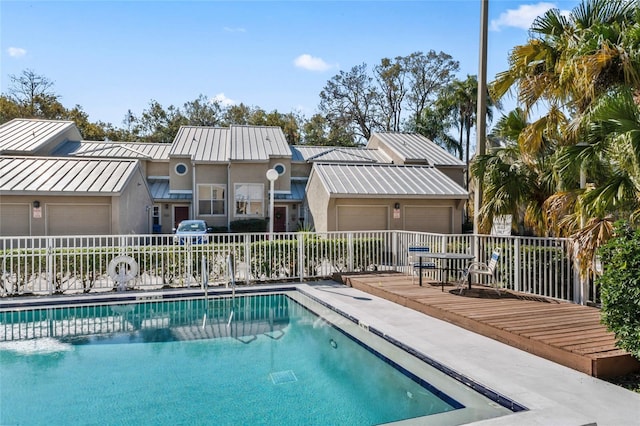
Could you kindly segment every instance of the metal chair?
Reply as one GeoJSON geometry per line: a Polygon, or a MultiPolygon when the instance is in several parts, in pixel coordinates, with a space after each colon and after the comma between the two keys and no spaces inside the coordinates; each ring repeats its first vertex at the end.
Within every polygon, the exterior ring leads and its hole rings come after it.
{"type": "Polygon", "coordinates": [[[501,255],[500,249],[494,250],[488,263],[480,262],[473,262],[469,264],[467,268],[463,270],[463,274],[457,286],[460,288],[460,294],[473,275],[487,277],[489,281],[499,295],[500,291],[496,277],[497,266],[501,255]]]}
{"type": "Polygon", "coordinates": [[[419,245],[410,245],[408,248],[408,264],[411,269],[412,275],[412,284],[415,283],[416,272],[419,278],[424,270],[435,269],[437,267],[436,263],[432,261],[428,262],[423,260],[420,255],[431,252],[429,246],[419,245]]]}

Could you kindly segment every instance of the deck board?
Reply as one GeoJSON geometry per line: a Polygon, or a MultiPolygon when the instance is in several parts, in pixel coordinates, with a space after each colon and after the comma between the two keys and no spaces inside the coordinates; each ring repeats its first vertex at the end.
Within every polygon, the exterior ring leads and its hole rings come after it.
{"type": "Polygon", "coordinates": [[[411,277],[395,273],[344,275],[336,278],[345,284],[443,320],[596,377],[612,377],[640,370],[640,362],[625,351],[615,346],[615,337],[600,321],[600,310],[594,308],[536,296],[503,291],[499,296],[493,289],[476,287],[462,295],[451,285],[445,286],[443,292],[439,283],[426,283],[421,287],[411,281],[411,277]]]}

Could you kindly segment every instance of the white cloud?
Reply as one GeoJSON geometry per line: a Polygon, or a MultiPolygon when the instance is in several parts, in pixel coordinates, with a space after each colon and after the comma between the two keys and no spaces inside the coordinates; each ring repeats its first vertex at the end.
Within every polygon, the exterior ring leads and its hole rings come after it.
{"type": "Polygon", "coordinates": [[[323,59],[314,57],[308,54],[303,54],[294,59],[294,64],[296,67],[301,68],[312,71],[325,71],[333,67],[331,65],[326,63],[323,59]]]}
{"type": "Polygon", "coordinates": [[[224,31],[229,32],[242,32],[242,33],[246,32],[246,29],[241,27],[234,27],[236,28],[228,27],[223,27],[224,31]]]}
{"type": "Polygon", "coordinates": [[[14,57],[20,57],[25,56],[27,52],[25,49],[16,47],[9,47],[7,50],[9,56],[14,57]]]}
{"type": "Polygon", "coordinates": [[[224,93],[220,93],[215,95],[212,99],[213,101],[218,102],[221,106],[226,107],[231,106],[236,104],[236,101],[233,100],[227,97],[226,97],[224,93]]]}
{"type": "Polygon", "coordinates": [[[550,9],[558,7],[555,3],[545,2],[539,2],[541,3],[526,5],[522,5],[517,9],[510,9],[500,14],[499,18],[491,21],[490,27],[492,31],[500,31],[501,28],[506,27],[514,27],[526,30],[530,28],[535,18],[543,14],[550,9]]]}

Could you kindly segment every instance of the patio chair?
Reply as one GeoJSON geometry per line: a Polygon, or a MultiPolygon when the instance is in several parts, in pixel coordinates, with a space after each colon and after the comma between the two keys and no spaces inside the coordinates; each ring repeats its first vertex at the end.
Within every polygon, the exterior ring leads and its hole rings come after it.
{"type": "Polygon", "coordinates": [[[408,264],[410,268],[412,277],[412,284],[414,284],[416,275],[420,278],[421,283],[421,275],[424,271],[432,269],[436,269],[437,266],[435,262],[431,261],[427,261],[420,255],[423,255],[430,252],[430,248],[428,246],[420,245],[410,245],[408,249],[408,264]]]}
{"type": "Polygon", "coordinates": [[[496,278],[497,265],[501,255],[500,249],[494,250],[488,263],[480,262],[473,262],[468,265],[466,269],[462,271],[462,276],[458,284],[461,294],[468,282],[474,276],[483,276],[487,277],[489,284],[493,286],[498,294],[500,294],[499,284],[496,278]]]}

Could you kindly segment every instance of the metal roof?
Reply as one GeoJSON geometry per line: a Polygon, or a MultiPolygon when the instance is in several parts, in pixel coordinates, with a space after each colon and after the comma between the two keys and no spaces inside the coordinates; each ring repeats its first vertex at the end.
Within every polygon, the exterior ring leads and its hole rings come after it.
{"type": "Polygon", "coordinates": [[[169,160],[169,155],[172,145],[165,143],[118,142],[114,141],[67,141],[54,151],[52,155],[59,156],[92,157],[115,158],[131,158],[161,160],[169,160]]]}
{"type": "Polygon", "coordinates": [[[192,126],[182,126],[173,142],[170,156],[188,157],[198,162],[215,162],[226,163],[230,161],[267,161],[273,157],[291,157],[291,151],[282,131],[278,126],[232,126],[228,128],[192,126]]]}
{"type": "Polygon", "coordinates": [[[230,159],[236,161],[252,161],[261,160],[266,161],[273,157],[291,157],[292,154],[283,132],[280,127],[272,126],[231,126],[231,154],[230,159]]]}
{"type": "Polygon", "coordinates": [[[153,199],[157,201],[164,200],[162,201],[175,200],[190,200],[193,198],[191,193],[187,194],[183,193],[170,193],[170,183],[168,178],[166,179],[152,179],[148,180],[149,189],[153,199]]]}
{"type": "Polygon", "coordinates": [[[33,154],[54,138],[69,131],[69,140],[81,140],[81,136],[74,122],[70,121],[40,120],[38,119],[14,119],[0,126],[0,154],[33,154]]]}
{"type": "Polygon", "coordinates": [[[383,152],[377,149],[370,149],[354,147],[313,146],[307,146],[298,145],[291,146],[292,156],[292,161],[296,162],[334,162],[357,163],[391,163],[391,159],[383,152]]]}
{"type": "Polygon", "coordinates": [[[402,158],[405,163],[418,162],[436,166],[453,166],[464,167],[466,164],[427,138],[419,134],[395,132],[380,132],[372,135],[367,147],[380,148],[380,143],[384,144],[402,158]]]}
{"type": "Polygon", "coordinates": [[[278,200],[297,201],[301,201],[304,199],[306,184],[306,180],[304,181],[291,181],[291,190],[289,194],[277,193],[274,194],[274,199],[278,200]]]}
{"type": "Polygon", "coordinates": [[[331,196],[340,197],[361,197],[382,196],[460,199],[468,199],[468,192],[436,168],[431,166],[370,165],[322,164],[315,163],[313,167],[310,180],[316,175],[331,196]]]}
{"type": "Polygon", "coordinates": [[[83,159],[66,157],[62,158],[24,157],[0,157],[0,193],[9,193],[16,195],[20,193],[41,192],[46,192],[53,195],[113,195],[122,191],[138,166],[137,160],[125,160],[83,159]]]}
{"type": "Polygon", "coordinates": [[[218,127],[188,126],[181,126],[173,142],[170,152],[170,156],[188,157],[198,162],[228,162],[230,155],[229,139],[231,134],[230,129],[218,127]]]}

